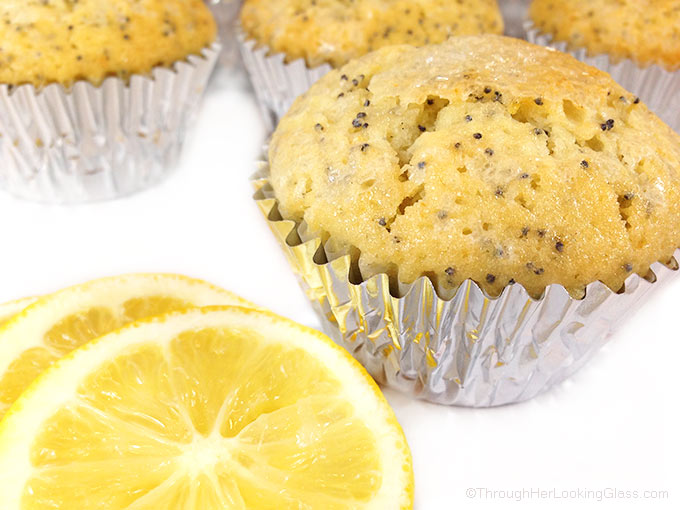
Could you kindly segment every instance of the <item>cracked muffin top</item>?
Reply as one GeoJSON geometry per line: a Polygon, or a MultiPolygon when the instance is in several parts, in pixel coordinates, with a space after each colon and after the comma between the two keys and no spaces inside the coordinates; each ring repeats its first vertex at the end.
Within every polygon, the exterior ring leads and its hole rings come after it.
{"type": "Polygon", "coordinates": [[[359,267],[364,279],[384,271],[406,284],[425,274],[432,279],[444,295],[470,277],[491,295],[498,295],[508,283],[518,282],[537,298],[548,284],[562,284],[575,297],[582,296],[586,285],[599,280],[617,291],[632,272],[646,276],[651,263],[669,261],[680,240],[680,137],[607,75],[564,54],[514,39],[490,35],[457,37],[441,45],[421,48],[398,46],[381,49],[325,76],[297,101],[274,133],[269,155],[271,182],[283,218],[306,222],[312,232],[359,251],[359,267]]]}
{"type": "Polygon", "coordinates": [[[401,44],[422,45],[442,42],[452,35],[503,33],[503,21],[496,0],[249,0],[245,0],[241,15],[241,25],[247,35],[261,45],[267,46],[275,53],[284,53],[289,61],[304,58],[308,66],[313,67],[326,63],[338,68],[350,60],[387,45],[401,44]]]}
{"type": "Polygon", "coordinates": [[[147,74],[156,66],[168,66],[193,54],[200,54],[201,50],[213,43],[216,37],[216,24],[203,0],[1,0],[0,5],[0,83],[12,85],[33,84],[38,88],[54,82],[69,86],[76,80],[85,80],[97,85],[108,76],[117,76],[126,79],[132,74],[147,74]]]}
{"type": "Polygon", "coordinates": [[[542,31],[553,36],[554,40],[566,42],[573,48],[586,48],[591,55],[607,54],[616,59],[631,59],[642,65],[657,64],[671,71],[680,69],[680,2],[676,0],[533,0],[530,10],[530,16],[535,25],[542,31]]]}

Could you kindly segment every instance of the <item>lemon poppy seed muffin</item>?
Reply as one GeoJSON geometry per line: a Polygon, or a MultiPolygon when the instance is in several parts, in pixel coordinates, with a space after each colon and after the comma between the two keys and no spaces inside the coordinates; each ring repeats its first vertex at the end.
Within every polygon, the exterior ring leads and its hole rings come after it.
{"type": "Polygon", "coordinates": [[[205,90],[218,56],[215,21],[203,0],[0,0],[0,127],[0,187],[17,196],[45,203],[76,203],[112,199],[144,189],[167,175],[176,163],[186,134],[205,90]]]}
{"type": "Polygon", "coordinates": [[[202,0],[82,0],[76,2],[66,0],[3,0],[0,4],[0,83],[19,85],[29,83],[39,87],[52,83],[60,83],[67,86],[78,80],[86,80],[96,85],[109,75],[127,78],[132,74],[147,74],[156,66],[168,66],[193,54],[200,54],[201,50],[215,41],[216,27],[210,12],[202,0]]]}
{"type": "Polygon", "coordinates": [[[349,2],[345,0],[246,0],[241,13],[241,24],[248,37],[269,48],[272,52],[285,54],[288,61],[304,58],[308,66],[313,67],[326,63],[338,67],[357,57],[384,46],[396,44],[410,44],[418,46],[431,43],[439,43],[454,35],[503,32],[503,21],[496,0],[356,0],[349,2]]]}
{"type": "Polygon", "coordinates": [[[616,84],[608,75],[563,54],[512,38],[485,35],[456,37],[440,45],[421,48],[401,45],[378,50],[326,75],[295,103],[274,132],[269,154],[271,184],[283,218],[306,223],[310,231],[343,247],[356,247],[363,279],[384,271],[406,284],[425,274],[445,293],[458,287],[466,278],[474,279],[492,296],[515,281],[538,297],[548,284],[562,284],[574,296],[582,296],[586,285],[599,280],[616,291],[634,271],[645,276],[651,263],[669,260],[680,241],[680,138],[647,109],[639,100],[616,84]]]}
{"type": "Polygon", "coordinates": [[[680,3],[676,0],[534,0],[530,8],[530,16],[535,26],[545,33],[552,35],[554,40],[568,43],[573,48],[586,48],[591,55],[607,54],[616,59],[631,59],[641,65],[657,64],[669,71],[680,70],[680,3]]]}

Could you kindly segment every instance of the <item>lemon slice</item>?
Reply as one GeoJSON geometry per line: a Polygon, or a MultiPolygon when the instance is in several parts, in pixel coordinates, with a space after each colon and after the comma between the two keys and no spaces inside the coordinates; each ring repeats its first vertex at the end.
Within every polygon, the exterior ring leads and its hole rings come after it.
{"type": "Polygon", "coordinates": [[[396,510],[413,508],[413,479],[410,453],[402,431],[379,389],[359,364],[322,334],[266,312],[236,307],[213,307],[186,311],[141,321],[87,344],[51,367],[23,394],[0,425],[0,507],[4,510],[82,509],[133,510],[396,510]]]}
{"type": "Polygon", "coordinates": [[[25,388],[45,369],[56,360],[87,342],[141,318],[195,306],[218,305],[250,305],[246,301],[206,282],[176,275],[152,274],[140,274],[104,278],[66,289],[40,299],[0,327],[0,419],[25,388]]]}
{"type": "Polygon", "coordinates": [[[14,316],[19,313],[27,307],[34,303],[38,298],[34,297],[28,297],[5,303],[0,304],[0,328],[14,316]]]}

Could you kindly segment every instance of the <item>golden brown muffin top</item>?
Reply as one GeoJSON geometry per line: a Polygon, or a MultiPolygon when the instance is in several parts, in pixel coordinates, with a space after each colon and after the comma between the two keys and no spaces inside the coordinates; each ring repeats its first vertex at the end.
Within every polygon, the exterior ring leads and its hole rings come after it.
{"type": "Polygon", "coordinates": [[[76,80],[86,80],[98,85],[106,76],[117,76],[126,79],[132,74],[148,74],[154,66],[168,66],[193,54],[200,54],[202,49],[214,42],[216,35],[216,25],[203,0],[0,0],[0,83],[18,85],[29,83],[38,87],[57,82],[69,87],[76,80]]]}
{"type": "Polygon", "coordinates": [[[311,68],[327,62],[336,68],[352,59],[384,46],[396,44],[411,44],[417,46],[432,43],[440,43],[452,35],[456,35],[503,32],[503,21],[496,0],[246,0],[241,13],[241,24],[247,35],[262,45],[268,46],[274,53],[284,53],[289,61],[303,58],[311,68]]]}
{"type": "Polygon", "coordinates": [[[573,48],[586,48],[591,55],[607,54],[616,59],[632,59],[642,66],[657,64],[671,71],[680,69],[680,1],[676,0],[533,0],[530,10],[530,16],[536,26],[542,31],[553,36],[554,40],[566,42],[573,48]]]}
{"type": "Polygon", "coordinates": [[[342,246],[359,248],[359,265],[364,279],[385,271],[406,283],[427,274],[443,289],[453,289],[471,277],[493,296],[514,280],[538,297],[548,284],[559,283],[578,297],[588,283],[600,280],[616,291],[634,271],[644,276],[654,261],[667,261],[680,243],[680,137],[607,75],[564,54],[514,39],[490,35],[456,37],[441,45],[419,48],[400,46],[381,49],[328,74],[297,100],[276,130],[270,148],[271,182],[284,218],[306,222],[313,233],[329,236],[342,246]]]}

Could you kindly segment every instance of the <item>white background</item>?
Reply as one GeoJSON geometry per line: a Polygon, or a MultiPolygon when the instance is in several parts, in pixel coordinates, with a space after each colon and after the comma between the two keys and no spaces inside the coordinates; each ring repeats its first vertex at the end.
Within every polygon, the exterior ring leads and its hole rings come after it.
{"type": "MultiPolygon", "coordinates": [[[[680,278],[651,297],[638,313],[629,319],[599,356],[568,382],[529,403],[487,410],[442,407],[411,400],[389,391],[385,392],[407,434],[414,456],[417,510],[440,510],[490,508],[680,508],[680,322],[679,318],[680,278]],[[513,502],[491,491],[572,490],[669,491],[669,498],[661,500],[536,499],[513,502]],[[475,498],[466,497],[467,488],[477,488],[475,498]]],[[[42,293],[93,278],[125,272],[178,272],[206,279],[314,328],[319,324],[254,202],[249,181],[265,132],[244,78],[221,69],[212,83],[195,130],[190,136],[178,169],[153,190],[112,202],[73,207],[49,207],[22,202],[0,193],[1,240],[0,245],[0,301],[42,293]]]]}

